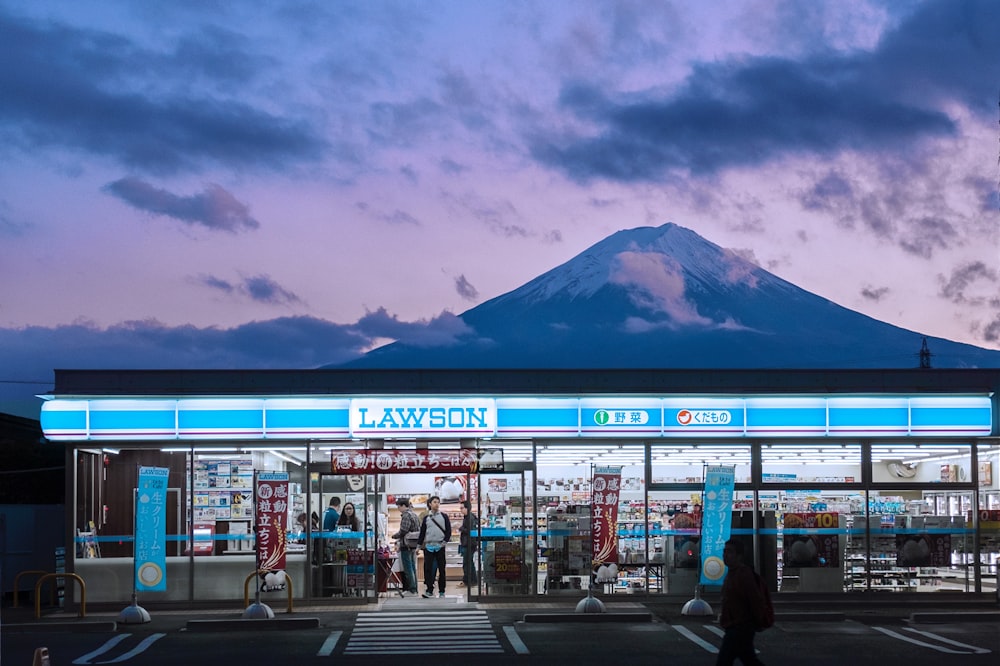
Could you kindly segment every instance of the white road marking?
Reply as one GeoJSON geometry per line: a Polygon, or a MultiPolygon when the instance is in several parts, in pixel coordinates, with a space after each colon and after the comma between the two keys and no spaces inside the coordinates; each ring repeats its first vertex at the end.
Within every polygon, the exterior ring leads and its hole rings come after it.
{"type": "Polygon", "coordinates": [[[503,629],[516,654],[530,654],[529,650],[517,633],[515,628],[512,626],[504,626],[503,629]]]}
{"type": "Polygon", "coordinates": [[[90,659],[98,656],[110,650],[120,642],[128,638],[132,634],[124,633],[110,639],[103,645],[100,648],[78,658],[71,663],[81,665],[91,664],[90,659]]]}
{"type": "Polygon", "coordinates": [[[334,649],[342,634],[342,631],[333,631],[326,639],[317,654],[320,657],[329,656],[334,649]]]}
{"type": "Polygon", "coordinates": [[[873,627],[872,628],[891,637],[920,646],[930,648],[941,652],[955,654],[971,654],[967,651],[952,650],[948,648],[917,640],[903,635],[899,633],[883,627],[873,627]]]}
{"type": "MultiPolygon", "coordinates": [[[[706,629],[715,634],[721,637],[724,637],[725,630],[717,625],[703,625],[706,629]]],[[[760,655],[760,649],[755,647],[755,653],[760,655]]]]}
{"type": "Polygon", "coordinates": [[[975,654],[986,654],[991,652],[989,649],[981,648],[971,645],[959,642],[933,633],[920,630],[910,627],[905,627],[906,630],[934,639],[953,646],[967,648],[975,654]]]}
{"type": "Polygon", "coordinates": [[[719,650],[715,646],[699,637],[684,626],[676,625],[671,625],[674,629],[684,636],[710,653],[717,654],[719,650]]]}
{"type": "Polygon", "coordinates": [[[154,633],[147,637],[134,648],[128,652],[123,654],[116,658],[109,661],[95,662],[99,664],[106,664],[123,662],[141,653],[147,649],[157,640],[165,636],[165,633],[154,633]]]}

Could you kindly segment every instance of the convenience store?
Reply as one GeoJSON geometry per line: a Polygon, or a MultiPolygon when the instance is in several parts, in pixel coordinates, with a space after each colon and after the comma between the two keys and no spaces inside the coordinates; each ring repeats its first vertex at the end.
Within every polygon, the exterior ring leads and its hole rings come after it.
{"type": "Polygon", "coordinates": [[[144,602],[207,602],[240,598],[247,575],[254,573],[253,477],[262,471],[288,475],[285,572],[296,600],[375,599],[387,584],[379,557],[391,562],[397,497],[408,497],[417,507],[431,495],[439,495],[456,526],[460,499],[469,498],[480,518],[479,584],[460,589],[461,558],[449,547],[449,592],[474,598],[504,596],[527,598],[581,594],[591,582],[591,482],[596,466],[619,469],[616,573],[596,590],[601,594],[692,595],[697,581],[704,470],[711,464],[735,467],[732,533],[751,544],[755,563],[781,594],[995,593],[1000,550],[1000,474],[996,370],[763,371],[615,370],[309,370],[305,371],[57,371],[55,392],[45,397],[41,417],[45,437],[66,445],[68,542],[67,570],[85,578],[90,601],[127,601],[132,591],[133,495],[139,466],[168,468],[166,590],[144,593],[144,602]],[[363,528],[329,532],[296,522],[300,514],[321,516],[333,495],[357,506],[363,528]]]}

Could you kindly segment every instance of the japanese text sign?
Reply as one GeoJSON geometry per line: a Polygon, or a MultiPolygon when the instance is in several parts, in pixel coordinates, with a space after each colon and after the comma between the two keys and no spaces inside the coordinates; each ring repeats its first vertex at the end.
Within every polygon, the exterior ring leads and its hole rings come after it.
{"type": "Polygon", "coordinates": [[[730,538],[735,478],[735,466],[708,466],[706,470],[703,506],[701,549],[701,568],[700,585],[721,585],[726,569],[722,556],[724,544],[730,538]]]}
{"type": "Polygon", "coordinates": [[[595,568],[601,564],[618,563],[618,535],[617,524],[620,493],[621,467],[600,466],[594,469],[592,485],[593,490],[592,501],[592,563],[595,568]]]}
{"type": "Polygon", "coordinates": [[[166,569],[165,543],[166,539],[166,515],[165,511],[169,469],[153,467],[139,467],[135,509],[135,590],[154,591],[166,591],[165,573],[166,569]]]}
{"type": "Polygon", "coordinates": [[[255,509],[257,558],[258,569],[267,570],[283,570],[286,565],[286,525],[289,508],[289,475],[285,472],[260,472],[257,477],[255,509]]]}

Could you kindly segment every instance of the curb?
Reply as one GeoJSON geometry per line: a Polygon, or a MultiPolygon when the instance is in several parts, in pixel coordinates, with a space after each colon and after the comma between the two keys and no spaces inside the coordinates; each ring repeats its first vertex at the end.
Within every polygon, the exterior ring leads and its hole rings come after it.
{"type": "Polygon", "coordinates": [[[842,622],[847,620],[847,613],[836,611],[820,611],[818,612],[775,613],[775,622],[842,622]]]}
{"type": "Polygon", "coordinates": [[[940,623],[963,622],[982,622],[995,621],[1000,622],[1000,611],[983,611],[981,612],[927,612],[911,613],[909,620],[912,623],[940,623]]]}
{"type": "Polygon", "coordinates": [[[75,633],[104,632],[112,632],[117,631],[117,621],[83,621],[77,622],[68,621],[64,622],[24,623],[11,624],[7,623],[2,627],[6,633],[28,633],[61,632],[70,631],[75,633]]]}
{"type": "Polygon", "coordinates": [[[651,612],[622,612],[618,613],[547,613],[525,614],[522,621],[526,623],[613,623],[636,622],[652,622],[653,616],[651,612]]]}
{"type": "Polygon", "coordinates": [[[320,628],[320,619],[316,617],[302,617],[301,618],[241,619],[187,620],[186,631],[197,632],[228,631],[259,631],[305,629],[320,628]]]}

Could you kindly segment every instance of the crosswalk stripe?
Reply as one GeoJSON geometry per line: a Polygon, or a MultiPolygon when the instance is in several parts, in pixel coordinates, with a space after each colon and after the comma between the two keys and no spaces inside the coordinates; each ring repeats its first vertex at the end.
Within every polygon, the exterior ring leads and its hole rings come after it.
{"type": "Polygon", "coordinates": [[[451,653],[504,654],[505,652],[484,610],[421,611],[417,616],[413,612],[375,611],[358,613],[353,631],[344,650],[344,654],[377,654],[381,655],[451,653]]]}
{"type": "Polygon", "coordinates": [[[675,630],[708,652],[714,654],[718,654],[718,648],[698,636],[686,627],[678,625],[671,625],[675,630]]]}

